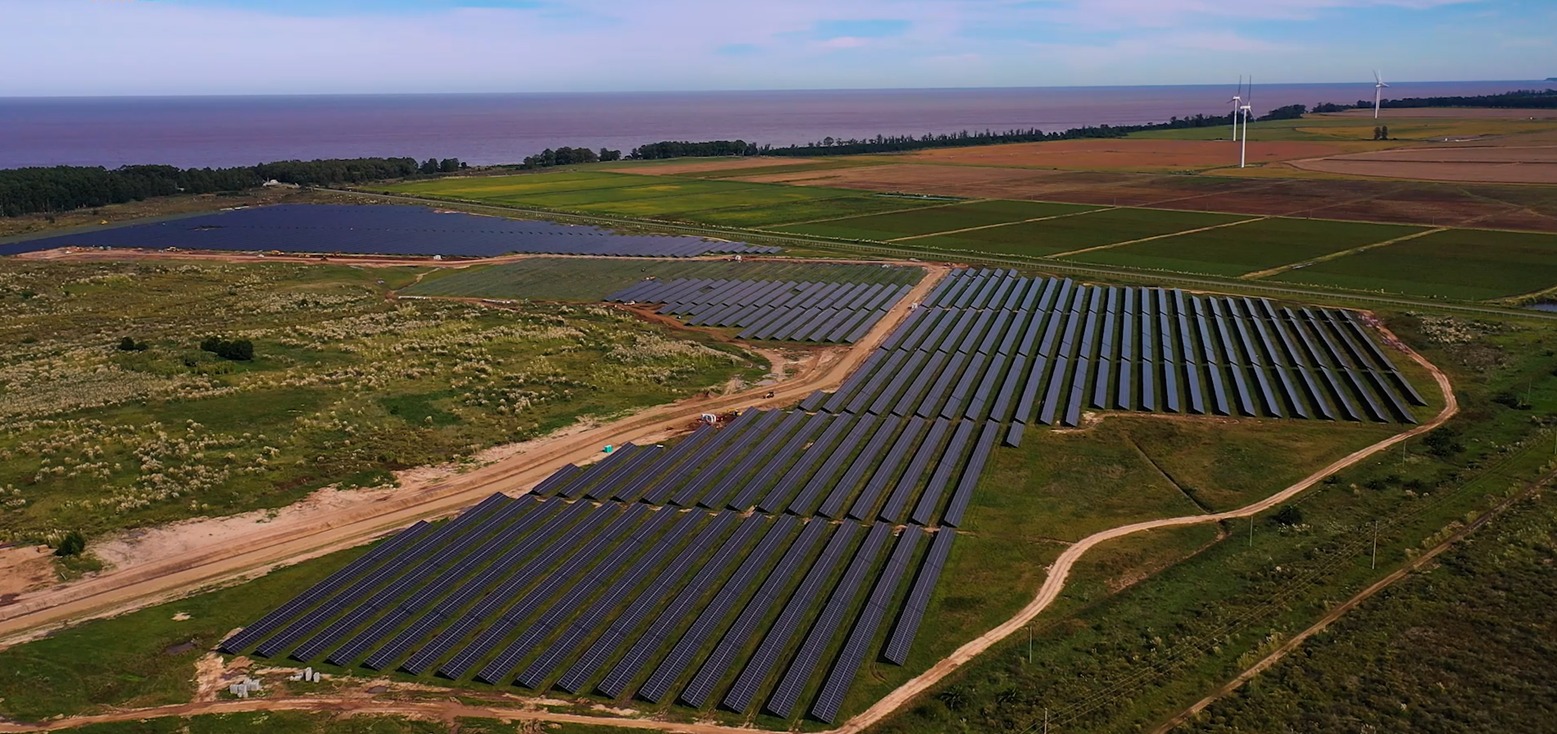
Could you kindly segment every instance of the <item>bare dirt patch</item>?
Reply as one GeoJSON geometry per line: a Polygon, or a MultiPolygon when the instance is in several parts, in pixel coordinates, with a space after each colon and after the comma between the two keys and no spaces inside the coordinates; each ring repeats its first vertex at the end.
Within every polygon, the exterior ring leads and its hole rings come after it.
{"type": "Polygon", "coordinates": [[[48,546],[20,546],[16,547],[0,547],[0,607],[8,604],[21,594],[51,585],[56,579],[52,554],[48,546]]]}
{"type": "MultiPolygon", "coordinates": [[[[1090,170],[1154,171],[1215,168],[1236,163],[1238,150],[1228,141],[1125,139],[1099,139],[1027,143],[918,151],[903,156],[909,160],[978,165],[1019,166],[1090,170]]],[[[1346,152],[1351,148],[1345,144],[1305,141],[1251,143],[1247,152],[1251,161],[1261,163],[1329,156],[1346,152]]]]}

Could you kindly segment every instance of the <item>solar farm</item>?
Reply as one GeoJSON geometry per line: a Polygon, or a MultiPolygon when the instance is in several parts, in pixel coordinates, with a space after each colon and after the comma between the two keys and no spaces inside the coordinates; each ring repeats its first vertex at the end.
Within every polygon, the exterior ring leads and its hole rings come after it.
{"type": "MultiPolygon", "coordinates": [[[[668,443],[622,444],[594,464],[567,464],[517,499],[499,493],[444,524],[417,523],[229,638],[220,647],[230,653],[591,698],[835,723],[865,663],[905,664],[984,470],[1001,445],[1016,447],[1028,425],[1075,427],[1093,410],[1413,424],[1422,399],[1351,311],[1282,306],[1263,299],[1216,297],[1166,289],[1099,286],[997,270],[958,269],[943,280],[836,391],[814,393],[792,410],[751,410],[668,443]]],[[[643,281],[611,295],[611,300],[648,302],[691,323],[740,328],[741,338],[853,342],[910,289],[906,284],[691,278],[643,281]]]]}
{"type": "Polygon", "coordinates": [[[443,526],[418,523],[222,643],[224,651],[501,685],[704,707],[834,721],[867,655],[901,664],[906,660],[971,493],[997,434],[990,425],[972,442],[974,424],[811,414],[795,411],[749,411],[723,429],[703,428],[671,447],[626,445],[587,469],[568,465],[518,500],[497,494],[443,526]]]}
{"type": "Polygon", "coordinates": [[[281,205],[231,210],[205,215],[27,240],[0,247],[0,255],[73,247],[219,250],[486,257],[519,253],[576,255],[686,258],[714,254],[773,254],[780,249],[692,237],[618,234],[604,229],[440,211],[424,207],[316,204],[312,205],[281,205]]]}

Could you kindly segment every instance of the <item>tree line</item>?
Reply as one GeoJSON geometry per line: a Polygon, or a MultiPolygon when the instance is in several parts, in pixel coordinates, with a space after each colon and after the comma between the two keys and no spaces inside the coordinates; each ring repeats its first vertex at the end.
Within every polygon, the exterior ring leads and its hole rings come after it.
{"type": "MultiPolygon", "coordinates": [[[[1404,109],[1434,107],[1463,107],[1517,109],[1557,109],[1557,89],[1540,90],[1520,90],[1486,95],[1462,96],[1413,97],[1380,101],[1380,107],[1386,109],[1404,109]]],[[[1367,109],[1373,106],[1373,100],[1358,100],[1354,105],[1327,103],[1316,105],[1312,111],[1316,113],[1331,113],[1354,109],[1367,109]]]]}
{"type": "Polygon", "coordinates": [[[563,146],[555,149],[547,148],[542,153],[525,157],[520,167],[524,169],[534,169],[573,164],[616,161],[622,158],[622,151],[608,149],[603,147],[597,152],[588,148],[563,146]]]}
{"type": "Polygon", "coordinates": [[[306,186],[332,185],[460,171],[468,166],[457,159],[430,159],[424,162],[408,158],[325,159],[308,161],[284,161],[229,168],[181,168],[164,165],[133,165],[116,168],[72,166],[36,167],[0,170],[0,216],[12,217],[35,213],[52,213],[180,194],[203,194],[242,191],[270,181],[306,186]]]}

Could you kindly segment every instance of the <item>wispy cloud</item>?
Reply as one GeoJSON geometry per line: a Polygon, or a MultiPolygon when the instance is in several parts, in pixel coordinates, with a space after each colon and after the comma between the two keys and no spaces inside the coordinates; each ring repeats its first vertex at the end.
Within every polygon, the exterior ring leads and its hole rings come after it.
{"type": "Polygon", "coordinates": [[[918,0],[788,0],[760,5],[760,13],[727,0],[158,0],[0,0],[0,16],[11,31],[0,45],[0,66],[28,72],[0,75],[0,95],[449,91],[521,91],[900,86],[1183,83],[1216,79],[1234,62],[1273,81],[1321,81],[1357,66],[1389,65],[1397,78],[1476,74],[1514,78],[1549,62],[1528,18],[1553,18],[1551,0],[1500,0],[1498,14],[1485,14],[1491,3],[1462,0],[918,0]],[[1494,56],[1477,53],[1497,38],[1509,39],[1494,56]]]}

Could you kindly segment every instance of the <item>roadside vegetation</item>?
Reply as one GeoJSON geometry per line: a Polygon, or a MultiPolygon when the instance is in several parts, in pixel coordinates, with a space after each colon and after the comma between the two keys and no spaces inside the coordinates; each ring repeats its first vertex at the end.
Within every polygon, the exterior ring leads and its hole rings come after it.
{"type": "Polygon", "coordinates": [[[387,482],[392,470],[456,460],[493,445],[536,438],[588,415],[607,417],[764,372],[740,350],[657,328],[608,307],[532,303],[512,310],[443,301],[395,301],[385,294],[412,281],[422,271],[277,264],[250,265],[141,262],[84,264],[0,260],[0,541],[59,543],[71,530],[92,538],[122,528],[285,505],[324,485],[369,486],[387,482]]]}

